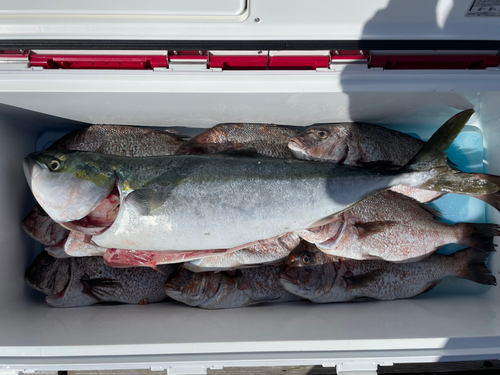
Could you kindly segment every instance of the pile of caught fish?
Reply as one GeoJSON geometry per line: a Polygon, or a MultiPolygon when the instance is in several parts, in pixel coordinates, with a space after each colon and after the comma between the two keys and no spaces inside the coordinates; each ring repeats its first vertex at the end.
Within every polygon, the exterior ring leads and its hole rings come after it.
{"type": "Polygon", "coordinates": [[[103,302],[146,304],[171,299],[207,309],[233,308],[268,302],[281,302],[305,299],[318,303],[409,298],[430,290],[446,276],[454,276],[487,285],[496,285],[496,280],[484,264],[495,247],[492,239],[500,234],[500,227],[493,224],[462,223],[451,225],[439,220],[440,213],[426,204],[448,193],[470,195],[500,209],[499,176],[461,172],[447,159],[445,152],[474,112],[468,109],[452,117],[426,143],[403,133],[364,123],[343,123],[313,126],[302,132],[282,126],[259,124],[220,124],[190,139],[176,131],[124,126],[96,125],[69,133],[44,151],[30,154],[24,161],[25,175],[38,204],[24,220],[23,228],[33,238],[47,246],[26,272],[27,284],[47,295],[47,304],[57,307],[85,306],[103,302]],[[451,255],[436,254],[437,249],[452,243],[468,247],[451,255]]]}

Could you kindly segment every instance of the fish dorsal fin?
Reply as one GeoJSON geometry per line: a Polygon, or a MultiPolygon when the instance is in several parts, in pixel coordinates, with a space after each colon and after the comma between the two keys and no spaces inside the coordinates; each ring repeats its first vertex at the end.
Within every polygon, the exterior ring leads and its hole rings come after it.
{"type": "Polygon", "coordinates": [[[430,169],[431,168],[441,167],[448,164],[448,159],[444,156],[446,151],[464,127],[467,122],[473,114],[475,110],[469,109],[458,113],[451,118],[435,132],[419,151],[401,170],[401,172],[406,172],[430,169]]]}
{"type": "Polygon", "coordinates": [[[139,189],[132,192],[125,197],[126,202],[132,204],[137,210],[141,215],[148,215],[157,208],[161,207],[162,203],[160,199],[157,198],[156,190],[152,189],[139,189]]]}
{"type": "Polygon", "coordinates": [[[217,154],[219,154],[228,156],[241,157],[251,157],[255,158],[260,157],[264,157],[263,155],[259,153],[255,147],[247,147],[249,148],[230,149],[223,151],[217,154]]]}

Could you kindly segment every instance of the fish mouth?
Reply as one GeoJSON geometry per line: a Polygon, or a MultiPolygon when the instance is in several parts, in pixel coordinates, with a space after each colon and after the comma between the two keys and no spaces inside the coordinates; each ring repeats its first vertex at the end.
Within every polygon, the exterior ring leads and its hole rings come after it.
{"type": "Polygon", "coordinates": [[[32,180],[36,178],[42,171],[43,169],[38,163],[28,156],[24,158],[23,163],[23,168],[25,176],[26,179],[29,185],[30,189],[32,188],[32,180]]]}
{"type": "Polygon", "coordinates": [[[294,151],[303,151],[303,146],[301,142],[297,139],[296,138],[292,138],[289,142],[288,144],[288,148],[294,151]]]}
{"type": "Polygon", "coordinates": [[[46,300],[51,306],[56,306],[58,305],[57,301],[59,301],[64,298],[66,290],[67,289],[65,289],[60,292],[56,294],[47,295],[46,300]]]}
{"type": "Polygon", "coordinates": [[[288,282],[294,285],[299,285],[300,281],[299,280],[294,278],[290,276],[284,272],[282,273],[280,273],[279,277],[287,282],[288,282]]]}
{"type": "Polygon", "coordinates": [[[59,242],[58,244],[51,246],[46,247],[45,250],[47,253],[55,258],[70,258],[71,256],[65,253],[64,248],[68,238],[66,236],[66,238],[59,242]]]}
{"type": "Polygon", "coordinates": [[[179,286],[170,282],[168,282],[165,284],[165,288],[170,289],[174,291],[181,291],[182,288],[179,286]]]}
{"type": "Polygon", "coordinates": [[[70,221],[62,223],[59,223],[62,227],[68,230],[73,231],[80,232],[89,235],[98,235],[104,233],[110,226],[106,227],[102,227],[89,225],[84,222],[84,217],[83,219],[70,221]]]}

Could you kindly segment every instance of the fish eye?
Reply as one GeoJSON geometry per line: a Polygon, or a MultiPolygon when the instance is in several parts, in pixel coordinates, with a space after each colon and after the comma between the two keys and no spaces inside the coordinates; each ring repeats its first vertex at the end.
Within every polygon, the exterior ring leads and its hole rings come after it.
{"type": "Polygon", "coordinates": [[[302,257],[302,263],[306,265],[312,263],[313,259],[313,254],[309,252],[306,252],[302,257]]]}
{"type": "Polygon", "coordinates": [[[51,261],[50,257],[44,257],[40,260],[40,264],[43,266],[46,266],[51,264],[52,260],[51,261]]]}
{"type": "Polygon", "coordinates": [[[327,138],[327,132],[322,130],[319,131],[318,130],[316,134],[318,138],[322,139],[327,138]]]}
{"type": "Polygon", "coordinates": [[[45,211],[41,206],[38,206],[38,210],[37,211],[40,216],[48,216],[48,215],[45,211]]]}
{"type": "Polygon", "coordinates": [[[60,169],[61,165],[60,161],[58,160],[54,159],[50,161],[48,165],[49,167],[52,171],[56,171],[60,169]]]}

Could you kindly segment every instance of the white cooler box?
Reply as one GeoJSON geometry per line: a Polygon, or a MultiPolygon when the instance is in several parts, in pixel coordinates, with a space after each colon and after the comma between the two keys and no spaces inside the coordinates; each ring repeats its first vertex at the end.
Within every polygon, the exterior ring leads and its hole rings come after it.
{"type": "MultiPolygon", "coordinates": [[[[202,374],[208,369],[237,366],[323,365],[337,368],[338,373],[375,373],[378,367],[400,363],[492,359],[500,358],[500,287],[487,287],[456,279],[447,280],[429,293],[410,300],[320,305],[303,302],[214,311],[191,308],[174,302],[139,306],[120,305],[62,309],[48,308],[41,294],[31,290],[24,282],[24,271],[41,249],[23,231],[20,224],[34,202],[23,174],[22,158],[67,132],[86,125],[103,123],[177,127],[192,134],[221,122],[258,122],[306,126],[314,123],[360,121],[382,124],[427,139],[437,127],[460,110],[474,108],[476,112],[452,149],[462,167],[500,175],[500,75],[497,52],[500,48],[500,8],[476,0],[422,1],[283,1],[251,0],[119,2],[86,1],[80,8],[66,9],[57,1],[45,1],[42,10],[36,1],[4,0],[0,5],[0,235],[0,372],[87,369],[167,369],[170,374],[202,374]]],[[[451,195],[436,203],[449,221],[500,222],[500,213],[471,198],[451,195]]],[[[488,265],[498,278],[500,258],[493,254],[488,265]]]]}

